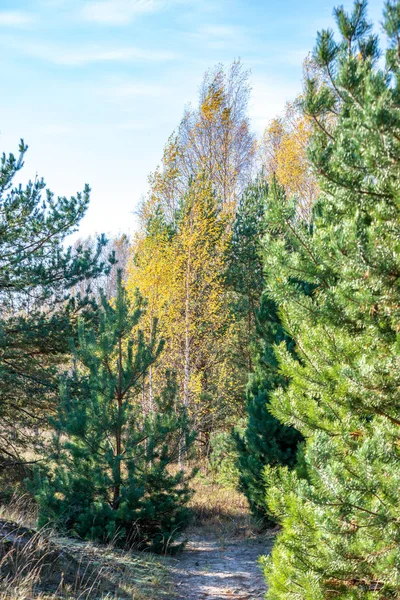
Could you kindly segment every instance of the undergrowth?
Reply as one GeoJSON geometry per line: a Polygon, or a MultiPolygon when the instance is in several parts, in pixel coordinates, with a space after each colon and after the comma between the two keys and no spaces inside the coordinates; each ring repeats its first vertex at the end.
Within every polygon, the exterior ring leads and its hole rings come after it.
{"type": "Polygon", "coordinates": [[[213,477],[206,465],[203,465],[190,485],[195,491],[189,505],[193,512],[192,523],[187,533],[189,536],[199,528],[204,533],[210,532],[217,537],[233,537],[238,536],[251,537],[259,532],[261,525],[251,515],[246,497],[231,485],[223,485],[213,477]]]}
{"type": "Polygon", "coordinates": [[[154,600],[173,597],[169,567],[169,559],[147,553],[138,553],[116,549],[112,545],[104,546],[82,542],[68,538],[58,537],[49,529],[34,530],[35,520],[35,509],[22,498],[0,508],[0,600],[154,600]]]}
{"type": "MultiPolygon", "coordinates": [[[[173,587],[173,568],[177,559],[157,556],[150,553],[126,551],[109,545],[101,545],[59,536],[49,528],[36,531],[37,509],[29,496],[16,496],[0,507],[0,600],[158,600],[175,598],[173,587]]],[[[234,537],[251,538],[259,532],[259,525],[251,516],[246,497],[231,486],[222,485],[215,478],[207,465],[203,464],[192,483],[195,492],[190,502],[193,513],[192,523],[186,534],[186,538],[209,535],[223,541],[234,537]]]]}

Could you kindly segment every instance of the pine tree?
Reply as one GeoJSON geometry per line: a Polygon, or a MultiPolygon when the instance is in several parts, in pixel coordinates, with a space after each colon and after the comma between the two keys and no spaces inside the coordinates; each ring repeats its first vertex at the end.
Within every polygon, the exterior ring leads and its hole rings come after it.
{"type": "Polygon", "coordinates": [[[261,241],[265,231],[265,221],[264,216],[267,198],[268,186],[264,179],[260,178],[247,187],[239,201],[232,227],[232,235],[227,250],[225,284],[230,294],[231,309],[235,322],[235,329],[239,332],[237,348],[233,359],[242,371],[245,379],[252,368],[252,362],[251,347],[254,341],[256,316],[260,306],[260,301],[264,286],[264,278],[261,254],[261,241]]]}
{"type": "Polygon", "coordinates": [[[40,507],[39,525],[50,522],[56,526],[82,538],[114,542],[125,545],[135,545],[158,552],[166,550],[187,521],[189,513],[185,505],[189,498],[188,479],[181,470],[172,474],[167,467],[177,460],[180,439],[185,435],[187,448],[193,439],[187,430],[185,412],[177,407],[176,384],[173,377],[167,374],[165,390],[155,399],[156,411],[143,416],[139,400],[142,379],[157,358],[162,348],[162,342],[158,341],[155,328],[152,342],[146,342],[138,326],[143,310],[143,302],[139,296],[130,304],[119,274],[116,302],[110,303],[103,297],[98,334],[81,323],[79,327],[78,343],[73,350],[75,366],[72,375],[64,375],[54,441],[54,456],[46,477],[36,476],[36,497],[40,507]]]}
{"type": "Polygon", "coordinates": [[[400,123],[399,110],[400,2],[386,3],[384,26],[389,40],[385,66],[380,68],[378,43],[366,18],[366,1],[357,1],[350,16],[341,7],[334,12],[341,38],[337,43],[331,31],[320,32],[314,57],[331,82],[331,86],[318,86],[314,80],[308,80],[304,108],[316,124],[310,154],[322,192],[314,210],[312,228],[298,222],[286,204],[278,201],[269,207],[268,221],[282,233],[268,241],[270,251],[265,257],[269,289],[283,319],[284,326],[295,341],[299,360],[295,361],[283,344],[279,348],[280,368],[291,384],[275,393],[271,401],[273,413],[283,422],[295,426],[306,438],[304,457],[305,478],[284,469],[266,468],[269,507],[283,526],[266,569],[269,585],[268,598],[279,600],[322,600],[328,598],[363,600],[398,598],[400,593],[400,518],[398,494],[400,483],[399,391],[400,222],[399,203],[400,123]],[[314,288],[310,296],[304,296],[297,283],[300,277],[314,288]]]}
{"type": "Polygon", "coordinates": [[[18,465],[26,464],[25,451],[37,438],[34,432],[46,427],[47,417],[54,406],[58,390],[58,368],[69,352],[68,339],[73,333],[78,314],[92,317],[94,306],[86,292],[83,296],[71,295],[70,291],[80,282],[88,282],[105,272],[106,264],[100,258],[106,243],[102,235],[94,247],[86,250],[79,246],[74,250],[65,246],[64,239],[76,229],[88,206],[90,189],[87,185],[83,192],[69,199],[62,197],[57,198],[47,189],[42,179],[36,179],[25,186],[12,184],[22,167],[27,147],[21,140],[18,157],[3,154],[0,160],[0,381],[1,392],[0,413],[0,470],[15,475],[18,465]]]}
{"type": "Polygon", "coordinates": [[[250,347],[250,358],[247,371],[250,372],[246,396],[246,427],[243,435],[234,430],[234,437],[238,454],[238,466],[240,474],[240,487],[248,499],[253,513],[260,520],[272,519],[265,500],[266,489],[263,474],[265,465],[295,465],[297,447],[302,435],[293,428],[284,426],[269,410],[269,398],[272,391],[281,385],[285,385],[285,379],[280,373],[274,351],[274,346],[284,341],[289,349],[293,349],[293,341],[285,333],[278,315],[277,308],[273,300],[263,293],[265,285],[262,256],[262,240],[266,230],[265,213],[269,197],[284,193],[274,178],[268,191],[268,186],[263,182],[250,186],[240,202],[233,230],[231,254],[227,280],[237,292],[236,315],[242,309],[248,329],[248,343],[250,347]]]}

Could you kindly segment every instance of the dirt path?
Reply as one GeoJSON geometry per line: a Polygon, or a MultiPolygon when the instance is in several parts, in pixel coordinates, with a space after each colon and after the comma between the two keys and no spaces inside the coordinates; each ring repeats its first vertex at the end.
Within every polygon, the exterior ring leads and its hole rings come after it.
{"type": "Polygon", "coordinates": [[[262,536],[254,538],[218,540],[209,535],[205,536],[201,535],[191,536],[191,540],[187,545],[185,550],[179,558],[175,569],[177,597],[182,600],[220,600],[227,599],[254,600],[263,598],[266,590],[265,582],[260,568],[257,562],[258,557],[269,553],[272,546],[272,540],[262,536]]]}

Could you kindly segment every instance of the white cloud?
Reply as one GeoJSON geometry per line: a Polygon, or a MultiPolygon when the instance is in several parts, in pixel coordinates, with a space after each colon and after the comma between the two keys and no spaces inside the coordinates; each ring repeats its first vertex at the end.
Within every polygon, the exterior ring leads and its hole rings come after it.
{"type": "Polygon", "coordinates": [[[146,50],[135,47],[123,47],[119,48],[102,49],[100,48],[88,48],[75,51],[65,50],[61,50],[46,58],[51,61],[61,65],[72,66],[83,66],[94,63],[101,62],[124,62],[147,61],[163,61],[176,59],[176,55],[168,51],[156,51],[146,50]]]}
{"type": "Polygon", "coordinates": [[[267,77],[263,78],[253,78],[251,100],[249,107],[249,114],[253,125],[257,132],[262,132],[271,120],[283,113],[285,106],[288,101],[293,101],[298,94],[301,88],[301,83],[295,81],[291,83],[284,79],[272,78],[267,77]]]}
{"type": "MultiPolygon", "coordinates": [[[[81,67],[96,63],[107,62],[140,62],[155,61],[160,62],[173,60],[178,57],[175,53],[168,51],[149,50],[132,46],[111,47],[107,48],[95,45],[72,48],[45,44],[29,43],[24,44],[18,43],[18,45],[14,44],[16,51],[22,52],[32,57],[59,65],[81,67]]],[[[11,41],[7,46],[14,45],[11,41]]]]}
{"type": "Polygon", "coordinates": [[[84,19],[89,21],[107,25],[124,25],[130,23],[136,16],[144,14],[154,12],[164,4],[161,0],[102,0],[87,3],[81,10],[81,15],[84,19]]]}
{"type": "Polygon", "coordinates": [[[224,25],[212,25],[208,25],[202,26],[199,30],[200,35],[211,37],[224,38],[231,38],[235,36],[238,32],[236,27],[224,25]]]}
{"type": "Polygon", "coordinates": [[[119,130],[126,132],[132,131],[141,132],[148,132],[155,129],[158,129],[160,122],[156,119],[144,119],[135,119],[120,123],[114,126],[114,130],[116,128],[119,130]]]}
{"type": "Polygon", "coordinates": [[[0,11],[0,26],[11,27],[23,27],[31,24],[35,20],[33,15],[24,12],[16,11],[0,11]]]}
{"type": "Polygon", "coordinates": [[[32,130],[35,135],[39,134],[43,136],[55,137],[74,136],[91,136],[102,131],[104,135],[109,135],[117,130],[124,131],[149,131],[158,127],[161,120],[156,118],[150,119],[139,118],[121,122],[113,122],[105,123],[101,122],[89,123],[76,122],[64,123],[47,123],[33,126],[32,130]]]}
{"type": "Polygon", "coordinates": [[[161,85],[148,83],[139,82],[137,83],[128,83],[118,84],[111,88],[110,94],[115,97],[124,98],[145,97],[158,98],[165,97],[171,90],[167,87],[161,85]]]}
{"type": "Polygon", "coordinates": [[[40,125],[40,131],[42,135],[55,136],[62,136],[68,134],[73,134],[73,126],[70,124],[64,124],[50,123],[48,124],[44,124],[40,125]]]}
{"type": "Polygon", "coordinates": [[[240,45],[240,47],[247,43],[247,33],[245,28],[229,25],[209,23],[198,27],[197,28],[186,33],[187,38],[196,42],[209,49],[213,50],[230,49],[234,43],[236,51],[240,45]]]}

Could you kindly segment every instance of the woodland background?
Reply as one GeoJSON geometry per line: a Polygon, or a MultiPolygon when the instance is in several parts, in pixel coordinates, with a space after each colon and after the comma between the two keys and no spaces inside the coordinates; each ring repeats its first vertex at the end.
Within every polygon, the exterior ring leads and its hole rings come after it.
{"type": "MultiPolygon", "coordinates": [[[[399,486],[398,348],[399,314],[399,108],[400,4],[395,1],[384,4],[385,54],[368,20],[366,1],[356,1],[352,13],[335,8],[338,37],[329,29],[318,34],[315,51],[304,61],[304,82],[297,99],[269,124],[261,139],[253,134],[247,113],[252,78],[238,59],[229,66],[218,65],[205,72],[196,106],[188,106],[165,146],[160,164],[149,176],[149,189],[139,208],[139,228],[131,240],[125,234],[108,241],[102,236],[80,240],[71,248],[64,242],[88,209],[89,188],[71,199],[53,196],[41,179],[13,188],[13,179],[22,167],[27,148],[22,141],[18,155],[3,155],[0,174],[1,211],[0,302],[0,464],[5,506],[24,490],[38,511],[38,523],[77,538],[160,553],[182,551],[182,532],[190,520],[190,503],[200,464],[203,476],[245,495],[260,532],[273,526],[278,533],[272,555],[263,561],[271,599],[398,598],[400,586],[398,490],[399,486]]],[[[10,571],[10,554],[3,549],[5,573],[10,571]]]]}

